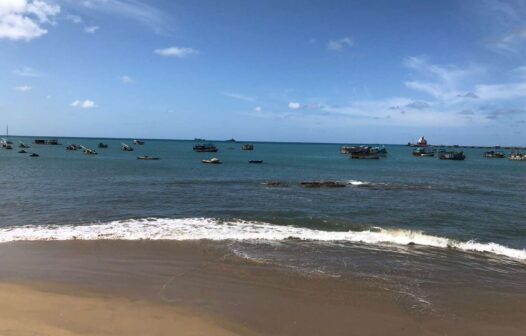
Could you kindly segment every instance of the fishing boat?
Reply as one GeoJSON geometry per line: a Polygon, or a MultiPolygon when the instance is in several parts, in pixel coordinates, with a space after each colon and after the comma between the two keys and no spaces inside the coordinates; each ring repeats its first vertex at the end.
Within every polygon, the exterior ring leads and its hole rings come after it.
{"type": "Polygon", "coordinates": [[[144,145],[145,142],[141,140],[135,139],[134,141],[133,139],[133,144],[136,145],[144,145]]]}
{"type": "Polygon", "coordinates": [[[492,150],[493,151],[487,151],[482,155],[486,158],[505,158],[506,156],[505,154],[500,152],[496,152],[492,150]]]}
{"type": "Polygon", "coordinates": [[[424,147],[417,147],[412,153],[413,156],[422,157],[433,157],[435,154],[435,150],[424,147]]]}
{"type": "Polygon", "coordinates": [[[87,155],[97,155],[98,153],[94,150],[81,145],[80,147],[83,149],[83,153],[87,155]]]}
{"type": "Polygon", "coordinates": [[[18,153],[21,154],[27,154],[27,150],[26,152],[23,148],[22,150],[19,150],[18,153]]]}
{"type": "Polygon", "coordinates": [[[223,163],[218,159],[216,158],[212,158],[207,160],[202,160],[202,163],[209,164],[219,164],[223,163]]]}
{"type": "Polygon", "coordinates": [[[33,143],[35,144],[42,145],[58,145],[60,144],[58,140],[54,139],[35,139],[33,143]]]}
{"type": "Polygon", "coordinates": [[[348,146],[344,146],[340,149],[340,153],[351,154],[350,159],[378,159],[382,156],[385,156],[387,152],[385,148],[365,146],[354,146],[350,147],[348,146]]]}
{"type": "Polygon", "coordinates": [[[194,151],[199,152],[218,152],[218,150],[216,146],[212,144],[198,144],[193,147],[193,149],[194,151]]]}
{"type": "Polygon", "coordinates": [[[30,157],[39,157],[39,154],[35,153],[33,153],[28,156],[30,157]]]}
{"type": "Polygon", "coordinates": [[[75,151],[79,149],[80,147],[79,145],[75,144],[68,144],[70,145],[66,146],[66,150],[73,151],[75,151]]]}
{"type": "Polygon", "coordinates": [[[19,148],[21,148],[25,149],[30,148],[30,146],[20,141],[19,140],[20,145],[19,143],[19,148]]]}
{"type": "Polygon", "coordinates": [[[134,150],[133,147],[130,146],[124,143],[121,143],[121,150],[124,151],[132,151],[134,150]]]}
{"type": "Polygon", "coordinates": [[[387,153],[387,149],[383,146],[380,147],[378,146],[374,147],[373,146],[370,150],[371,152],[375,152],[379,155],[382,156],[386,156],[388,152],[387,153]]]}
{"type": "Polygon", "coordinates": [[[101,142],[98,144],[98,148],[101,149],[108,148],[108,144],[105,144],[101,142]]]}
{"type": "Polygon", "coordinates": [[[12,148],[11,144],[7,140],[7,139],[2,138],[0,141],[0,147],[8,150],[11,150],[12,148]]]}
{"type": "Polygon", "coordinates": [[[242,150],[250,150],[250,151],[254,149],[254,146],[251,144],[245,144],[242,146],[242,150]]]}
{"type": "Polygon", "coordinates": [[[526,154],[520,153],[512,153],[508,158],[510,159],[508,160],[519,161],[526,161],[526,154]]]}
{"type": "Polygon", "coordinates": [[[247,162],[254,164],[259,164],[263,163],[263,160],[250,160],[247,162]]]}
{"type": "Polygon", "coordinates": [[[144,156],[140,156],[136,158],[139,160],[159,160],[161,159],[157,157],[153,157],[146,155],[144,156]]]}
{"type": "Polygon", "coordinates": [[[439,154],[439,159],[442,160],[465,160],[466,157],[462,151],[441,151],[439,154]]]}

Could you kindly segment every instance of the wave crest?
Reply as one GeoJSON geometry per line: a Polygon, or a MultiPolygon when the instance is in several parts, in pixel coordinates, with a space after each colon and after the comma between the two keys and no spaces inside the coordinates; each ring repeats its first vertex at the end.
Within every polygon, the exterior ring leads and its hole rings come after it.
{"type": "Polygon", "coordinates": [[[526,260],[526,250],[514,249],[495,243],[481,243],[474,241],[463,242],[410,230],[374,228],[362,231],[327,231],[296,227],[275,225],[267,223],[238,220],[230,221],[224,221],[211,218],[191,218],[179,219],[145,218],[96,224],[82,225],[47,225],[23,226],[4,228],[0,229],[0,243],[16,241],[67,240],[198,240],[204,239],[211,240],[258,240],[277,241],[293,239],[316,241],[352,242],[370,244],[386,244],[407,245],[411,244],[441,248],[451,248],[464,251],[474,251],[500,255],[520,260],[526,260]]]}

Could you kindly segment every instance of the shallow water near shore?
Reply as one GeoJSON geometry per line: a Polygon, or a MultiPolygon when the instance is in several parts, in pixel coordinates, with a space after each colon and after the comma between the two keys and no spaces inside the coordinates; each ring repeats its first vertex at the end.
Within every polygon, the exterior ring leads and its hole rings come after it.
{"type": "MultiPolygon", "coordinates": [[[[65,145],[75,142],[95,149],[98,139],[60,139],[61,146],[34,145],[27,151],[40,153],[40,158],[31,158],[14,150],[1,150],[2,173],[0,177],[0,242],[21,240],[106,239],[216,240],[241,257],[332,277],[350,277],[384,279],[390,289],[405,295],[420,310],[441,300],[439,293],[452,287],[475,287],[514,293],[526,290],[526,224],[523,213],[526,203],[526,163],[482,158],[483,149],[465,149],[466,161],[458,162],[411,156],[411,148],[404,146],[386,146],[389,154],[380,160],[352,160],[340,154],[338,144],[254,143],[255,151],[241,151],[241,143],[217,142],[219,153],[196,153],[192,151],[193,141],[148,141],[133,152],[122,152],[119,147],[124,140],[104,140],[110,148],[98,150],[99,156],[88,156],[79,151],[65,151],[65,145]],[[341,188],[304,188],[302,181],[337,181],[346,185],[341,188]],[[222,165],[203,165],[200,160],[214,156],[224,161],[222,165]],[[135,158],[141,155],[159,156],[160,161],[140,161],[135,158]],[[248,164],[248,160],[263,160],[264,164],[248,164]]],[[[15,143],[19,140],[30,144],[31,138],[11,138],[15,143]]]]}

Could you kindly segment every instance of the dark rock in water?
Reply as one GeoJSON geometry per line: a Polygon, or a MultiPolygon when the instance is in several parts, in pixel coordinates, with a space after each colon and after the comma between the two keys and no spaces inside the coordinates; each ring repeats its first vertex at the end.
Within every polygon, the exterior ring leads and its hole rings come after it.
{"type": "Polygon", "coordinates": [[[286,187],[289,185],[283,182],[277,181],[268,181],[270,182],[266,182],[262,184],[269,187],[286,187]]]}
{"type": "Polygon", "coordinates": [[[417,244],[413,242],[410,242],[406,245],[410,246],[414,246],[417,244]]]}
{"type": "Polygon", "coordinates": [[[309,181],[305,182],[301,182],[301,185],[308,188],[319,188],[323,187],[328,188],[333,188],[346,187],[346,184],[342,182],[332,181],[309,181]]]}

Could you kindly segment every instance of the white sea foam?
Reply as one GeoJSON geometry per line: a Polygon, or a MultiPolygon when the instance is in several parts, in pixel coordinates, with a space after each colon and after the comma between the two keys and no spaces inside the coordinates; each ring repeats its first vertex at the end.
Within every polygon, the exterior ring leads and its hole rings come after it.
{"type": "Polygon", "coordinates": [[[327,231],[304,228],[238,220],[234,221],[224,221],[208,218],[165,219],[159,218],[147,218],[86,225],[21,226],[0,229],[0,242],[52,240],[103,240],[107,239],[118,240],[198,240],[202,239],[215,240],[255,240],[278,241],[293,239],[319,241],[352,242],[370,244],[391,244],[404,245],[413,244],[441,248],[451,248],[464,251],[475,251],[505,256],[520,260],[526,260],[526,250],[515,249],[494,243],[481,243],[473,241],[463,242],[410,230],[374,228],[363,231],[327,231]]]}
{"type": "Polygon", "coordinates": [[[367,185],[371,183],[362,181],[354,180],[350,180],[349,179],[348,184],[355,186],[358,186],[367,185]]]}

